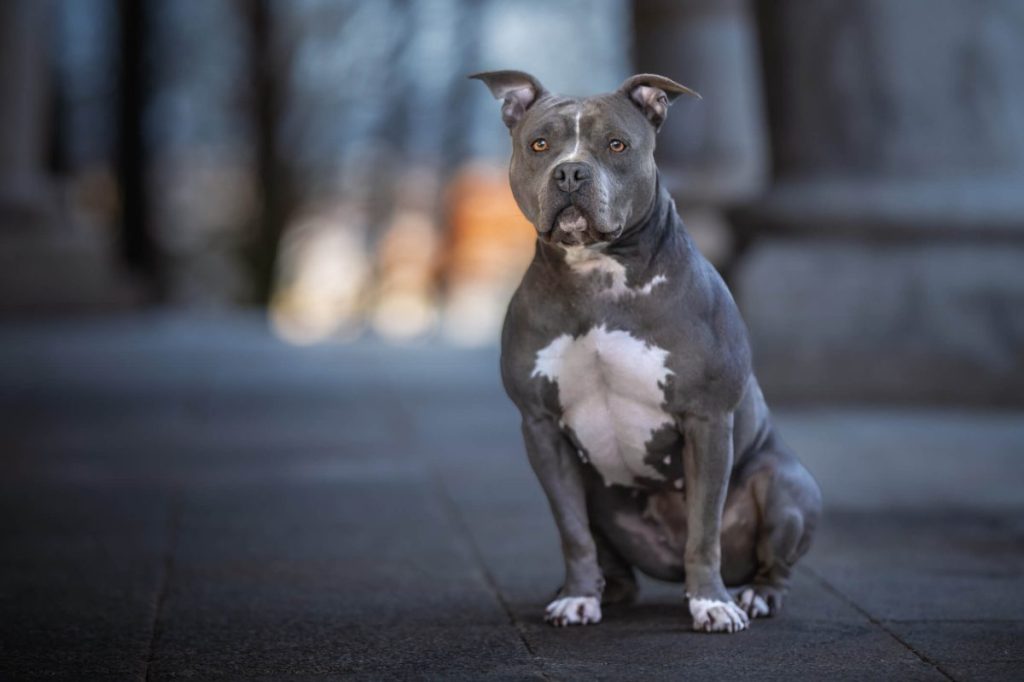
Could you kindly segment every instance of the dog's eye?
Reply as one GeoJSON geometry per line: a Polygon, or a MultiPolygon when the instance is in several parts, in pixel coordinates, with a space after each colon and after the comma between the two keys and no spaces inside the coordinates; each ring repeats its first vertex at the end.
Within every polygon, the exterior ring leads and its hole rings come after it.
{"type": "Polygon", "coordinates": [[[548,145],[547,141],[543,138],[538,138],[531,143],[531,149],[535,152],[543,152],[548,150],[548,145]]]}
{"type": "Polygon", "coordinates": [[[610,141],[609,146],[610,150],[615,153],[620,153],[626,150],[627,146],[624,142],[618,139],[614,139],[610,141]]]}

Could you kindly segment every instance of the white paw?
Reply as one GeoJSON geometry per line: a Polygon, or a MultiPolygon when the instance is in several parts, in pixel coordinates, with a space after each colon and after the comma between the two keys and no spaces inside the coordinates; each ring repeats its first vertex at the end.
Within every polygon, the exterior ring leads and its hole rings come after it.
{"type": "Polygon", "coordinates": [[[545,621],[556,626],[595,624],[601,622],[601,612],[599,600],[594,597],[563,597],[552,602],[545,608],[545,621]]]}
{"type": "Polygon", "coordinates": [[[753,618],[769,616],[771,612],[767,603],[762,596],[758,595],[753,588],[744,588],[737,596],[736,599],[738,604],[749,617],[753,618]]]}
{"type": "Polygon", "coordinates": [[[722,632],[735,633],[746,629],[749,625],[749,619],[746,613],[737,605],[731,602],[711,599],[689,598],[689,605],[690,611],[693,618],[693,630],[708,632],[722,632]]]}

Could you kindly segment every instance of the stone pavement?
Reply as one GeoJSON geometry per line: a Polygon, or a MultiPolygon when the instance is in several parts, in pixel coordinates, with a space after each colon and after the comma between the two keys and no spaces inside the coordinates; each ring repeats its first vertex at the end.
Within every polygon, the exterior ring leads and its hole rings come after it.
{"type": "Polygon", "coordinates": [[[558,630],[543,625],[540,611],[561,578],[557,539],[544,501],[521,452],[516,415],[498,386],[495,350],[467,351],[429,345],[397,348],[369,341],[302,349],[276,342],[255,318],[216,319],[157,314],[99,320],[41,321],[0,326],[0,678],[232,678],[644,680],[693,677],[772,679],[1022,679],[1024,665],[1024,414],[853,408],[777,410],[781,429],[822,483],[829,509],[816,545],[798,574],[784,613],[734,637],[690,633],[679,586],[645,581],[638,605],[608,610],[601,626],[558,630]]]}

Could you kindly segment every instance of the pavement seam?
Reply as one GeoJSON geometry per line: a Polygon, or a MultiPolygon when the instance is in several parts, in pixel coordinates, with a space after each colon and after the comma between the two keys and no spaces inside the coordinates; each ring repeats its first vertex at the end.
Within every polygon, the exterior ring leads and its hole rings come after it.
{"type": "Polygon", "coordinates": [[[877,618],[832,584],[823,576],[811,567],[805,565],[800,568],[818,582],[825,590],[845,603],[864,617],[873,625],[877,627],[923,662],[932,667],[947,679],[956,682],[955,678],[936,661],[917,649],[893,630],[886,626],[884,622],[877,618]]]}
{"type": "Polygon", "coordinates": [[[1021,623],[1021,619],[1011,618],[922,618],[909,619],[889,618],[884,622],[902,624],[919,624],[923,623],[934,624],[989,624],[1012,625],[1021,623]]]}
{"type": "Polygon", "coordinates": [[[510,624],[517,634],[525,649],[538,667],[538,672],[543,680],[554,680],[543,668],[543,662],[529,642],[524,627],[515,616],[511,607],[502,593],[496,579],[484,560],[483,554],[470,529],[459,512],[456,504],[450,495],[435,467],[431,464],[429,468],[430,474],[449,521],[463,538],[471,552],[482,576],[506,615],[510,624]]]}
{"type": "MultiPolygon", "coordinates": [[[[445,514],[456,532],[466,544],[486,584],[491,591],[536,667],[542,679],[551,682],[555,680],[544,669],[543,661],[529,642],[523,624],[518,621],[510,605],[502,593],[496,579],[484,560],[483,553],[444,483],[436,462],[426,456],[426,469],[445,514]]],[[[405,405],[403,392],[394,390],[395,418],[404,422],[404,428],[396,430],[402,434],[407,434],[404,445],[410,450],[414,449],[415,442],[412,436],[420,429],[414,412],[405,405]]],[[[393,383],[385,369],[389,384],[393,383]]]]}
{"type": "Polygon", "coordinates": [[[146,681],[151,679],[152,665],[155,660],[157,646],[162,633],[160,625],[166,601],[168,597],[180,529],[182,506],[182,494],[180,490],[176,490],[172,493],[169,505],[170,509],[167,527],[167,541],[162,562],[162,569],[157,590],[149,646],[142,677],[146,681]]]}

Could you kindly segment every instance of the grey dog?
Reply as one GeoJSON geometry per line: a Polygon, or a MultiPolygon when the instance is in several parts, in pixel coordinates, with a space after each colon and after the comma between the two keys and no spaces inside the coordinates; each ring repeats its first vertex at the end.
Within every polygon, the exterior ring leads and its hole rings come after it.
{"type": "Polygon", "coordinates": [[[822,508],[819,486],[777,434],[753,370],[746,328],[725,283],[688,238],[669,193],[661,186],[654,158],[655,138],[676,96],[697,94],[668,78],[649,74],[633,75],[615,92],[584,98],[554,96],[530,75],[516,70],[475,74],[502,103],[501,113],[512,139],[510,179],[515,201],[538,231],[534,257],[509,306],[502,335],[501,369],[505,388],[520,412],[527,455],[548,499],[560,535],[565,564],[565,582],[544,613],[547,621],[557,625],[599,623],[602,604],[631,601],[637,593],[635,568],[660,580],[684,581],[694,630],[735,633],[748,627],[750,617],[769,616],[780,610],[794,563],[807,551],[822,508]]]}

